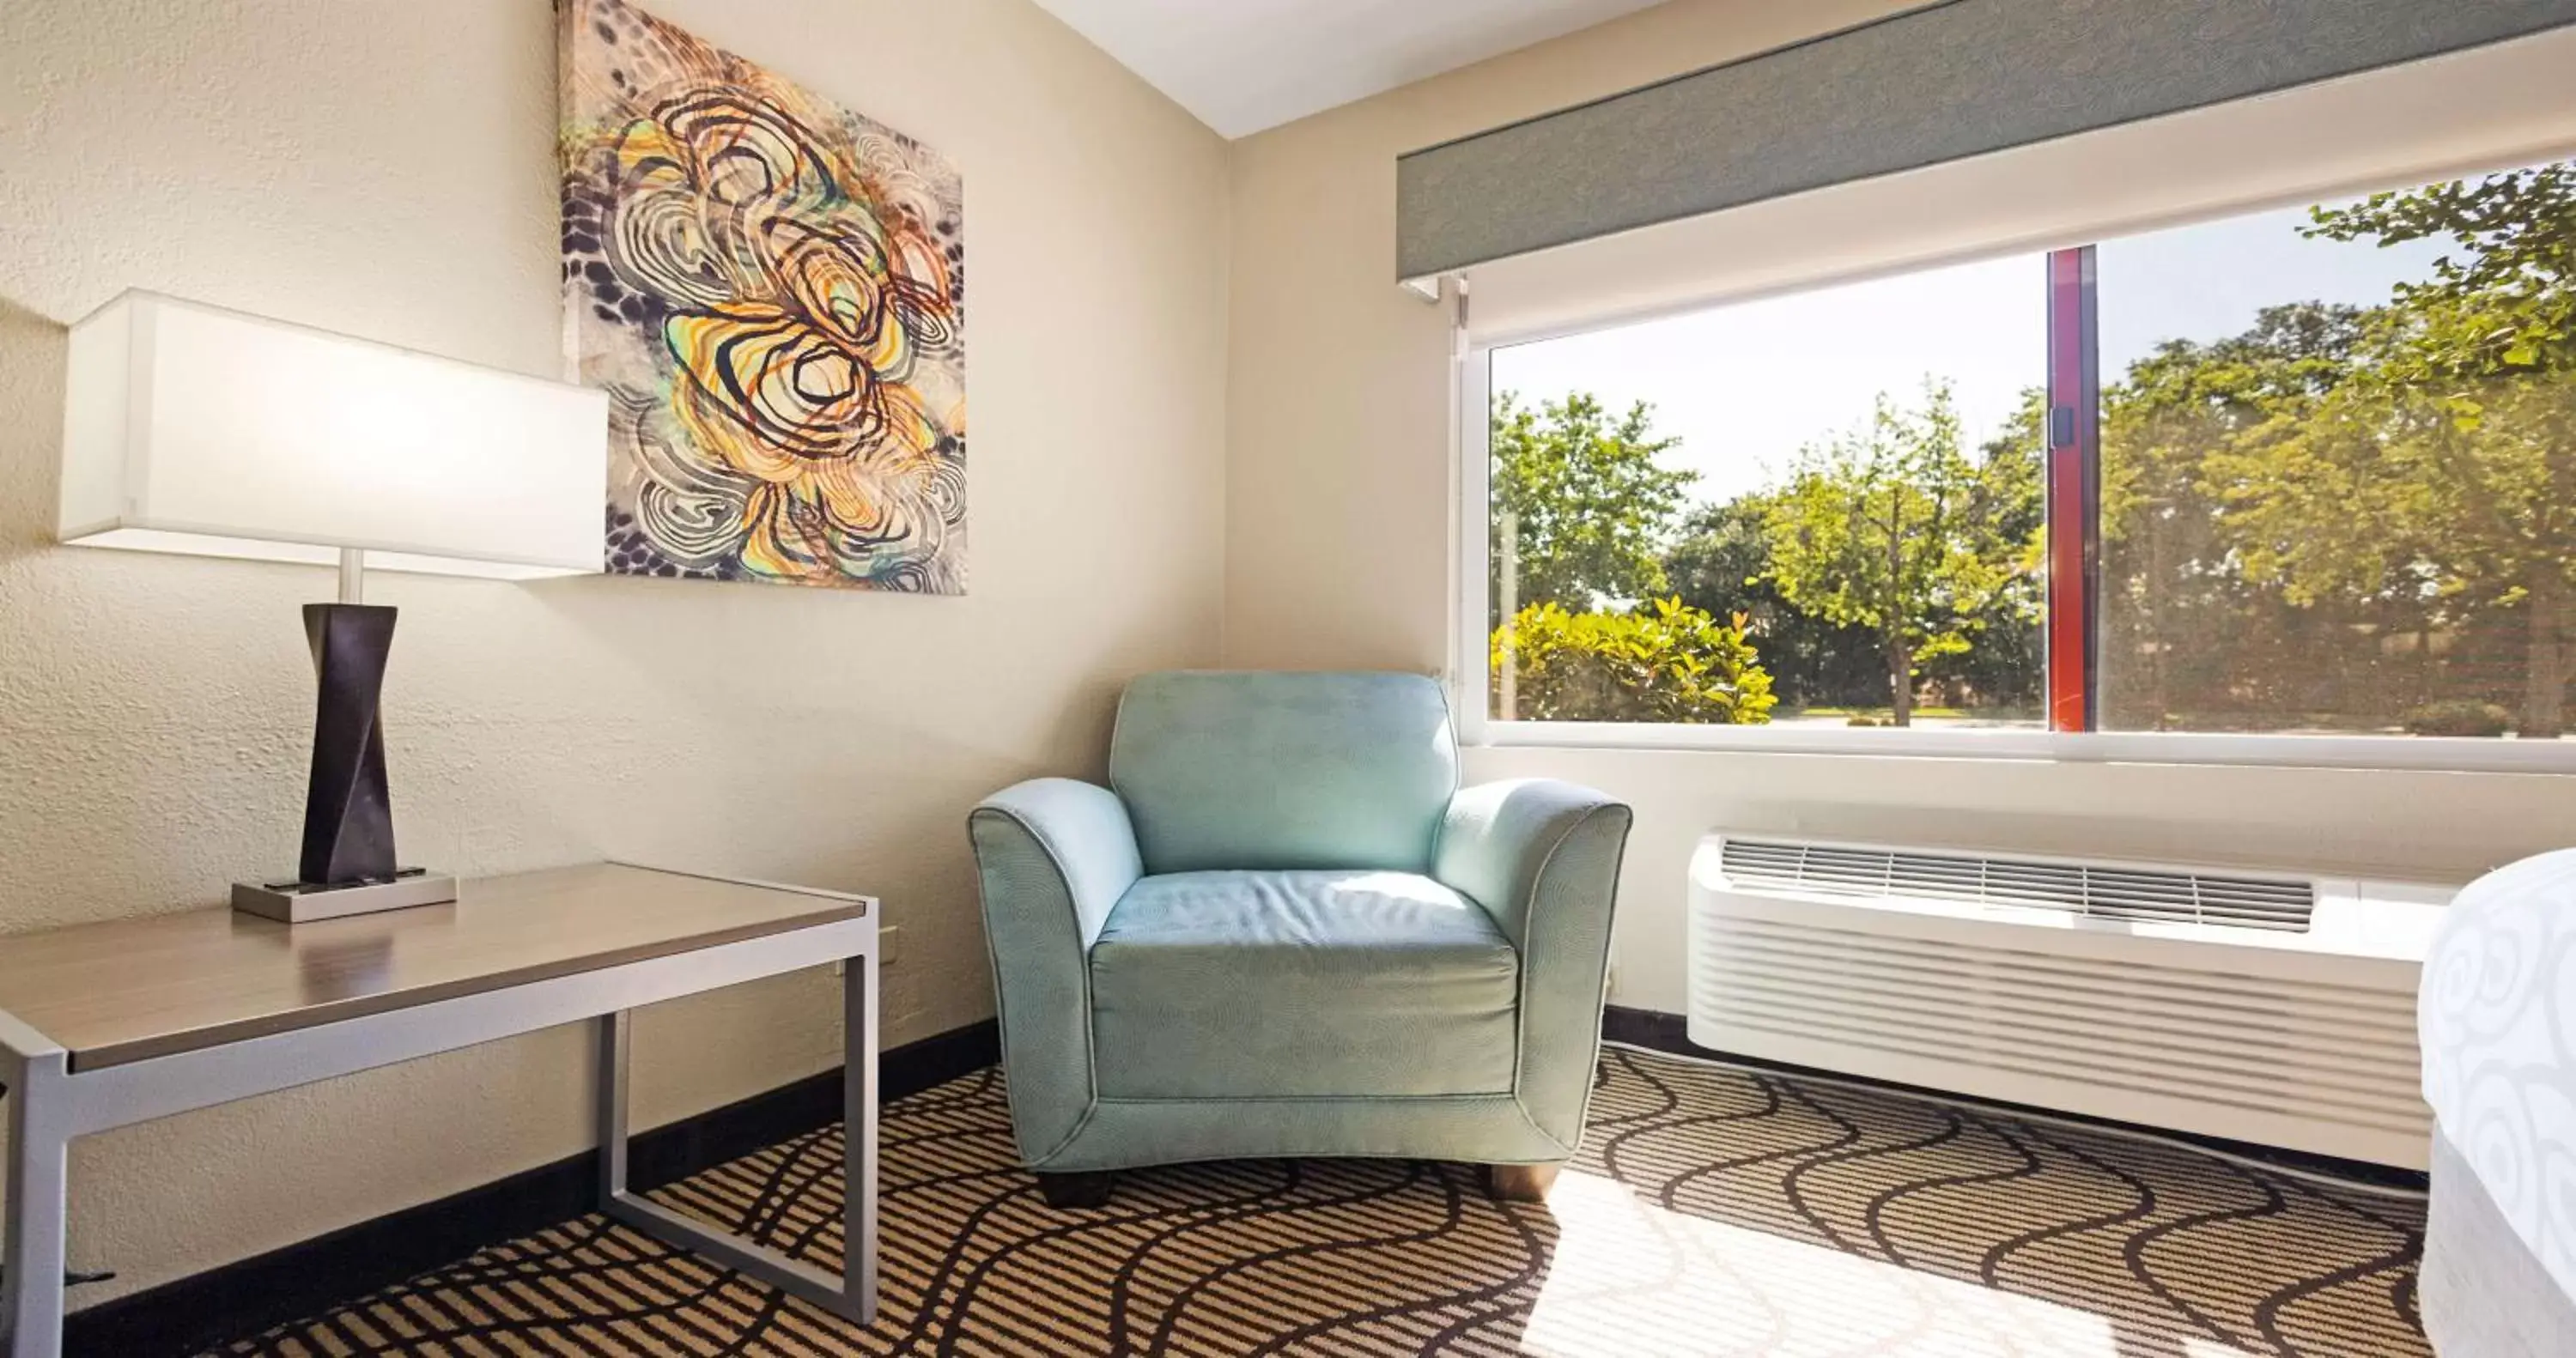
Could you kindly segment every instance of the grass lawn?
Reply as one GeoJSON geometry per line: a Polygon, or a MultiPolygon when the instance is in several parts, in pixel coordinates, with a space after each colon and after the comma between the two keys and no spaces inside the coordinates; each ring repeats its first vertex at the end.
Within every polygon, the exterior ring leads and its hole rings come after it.
{"type": "MultiPolygon", "coordinates": [[[[2039,724],[2042,718],[2036,710],[2008,707],[1968,709],[1948,706],[1917,706],[1911,714],[1916,725],[1961,725],[1995,726],[2039,724]]],[[[1778,707],[1771,716],[1774,722],[1817,723],[1851,723],[1865,719],[1868,723],[1889,724],[1894,712],[1887,706],[1870,707],[1821,705],[1801,708],[1778,707]]]]}

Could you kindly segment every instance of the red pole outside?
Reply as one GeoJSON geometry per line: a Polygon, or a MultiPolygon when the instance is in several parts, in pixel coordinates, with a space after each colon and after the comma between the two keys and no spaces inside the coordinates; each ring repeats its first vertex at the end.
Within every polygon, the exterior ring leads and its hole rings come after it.
{"type": "Polygon", "coordinates": [[[2097,661],[2099,446],[2100,405],[2094,248],[2087,246],[2053,252],[2048,257],[2049,289],[2048,424],[2045,468],[2047,600],[2045,685],[2049,729],[2087,732],[2098,726],[2097,661]]]}

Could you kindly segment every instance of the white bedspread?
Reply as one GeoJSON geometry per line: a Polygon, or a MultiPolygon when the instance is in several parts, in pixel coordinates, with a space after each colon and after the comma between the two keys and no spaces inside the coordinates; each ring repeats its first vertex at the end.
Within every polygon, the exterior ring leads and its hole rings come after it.
{"type": "Polygon", "coordinates": [[[2418,1015],[2425,1094],[2443,1131],[2515,1231],[2562,1291],[2576,1297],[2576,849],[2528,858],[2483,877],[2460,893],[2425,965],[2418,1015]]]}

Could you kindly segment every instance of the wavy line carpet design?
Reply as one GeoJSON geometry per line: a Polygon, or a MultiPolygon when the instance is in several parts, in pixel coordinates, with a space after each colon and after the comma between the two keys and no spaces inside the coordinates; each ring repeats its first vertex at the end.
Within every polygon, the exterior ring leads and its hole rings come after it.
{"type": "MultiPolygon", "coordinates": [[[[1107,1209],[1049,1210],[1015,1166],[998,1071],[971,1076],[890,1106],[882,1126],[883,1286],[879,1323],[864,1332],[596,1217],[566,1223],[224,1351],[235,1354],[1253,1355],[1528,1354],[1605,1358],[1675,1355],[2209,1358],[2238,1354],[2344,1358],[2429,1355],[2416,1321],[2415,1277],[2422,1223],[2416,1203],[2313,1186],[2181,1149],[1952,1109],[1911,1099],[1612,1050],[1604,1052],[1588,1144],[1546,1207],[1491,1204],[1471,1168],[1408,1162],[1225,1163],[1127,1175],[1107,1209]]],[[[664,1201],[837,1265],[837,1129],[798,1138],[661,1191],[664,1201]]]]}

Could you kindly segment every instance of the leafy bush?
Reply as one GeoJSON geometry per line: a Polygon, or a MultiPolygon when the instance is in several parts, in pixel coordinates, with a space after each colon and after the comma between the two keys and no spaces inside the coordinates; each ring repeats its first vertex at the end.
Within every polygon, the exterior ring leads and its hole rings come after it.
{"type": "Polygon", "coordinates": [[[1507,655],[1515,664],[1516,717],[1532,720],[1722,724],[1763,724],[1775,702],[1769,674],[1759,665],[1741,613],[1722,623],[1706,612],[1667,598],[1632,613],[1571,613],[1556,603],[1531,604],[1491,635],[1490,674],[1498,698],[1507,655]]]}
{"type": "Polygon", "coordinates": [[[2403,726],[2408,733],[2421,736],[2500,737],[2513,725],[2513,713],[2494,703],[2463,699],[2430,702],[2411,709],[2403,715],[2403,726]]]}

